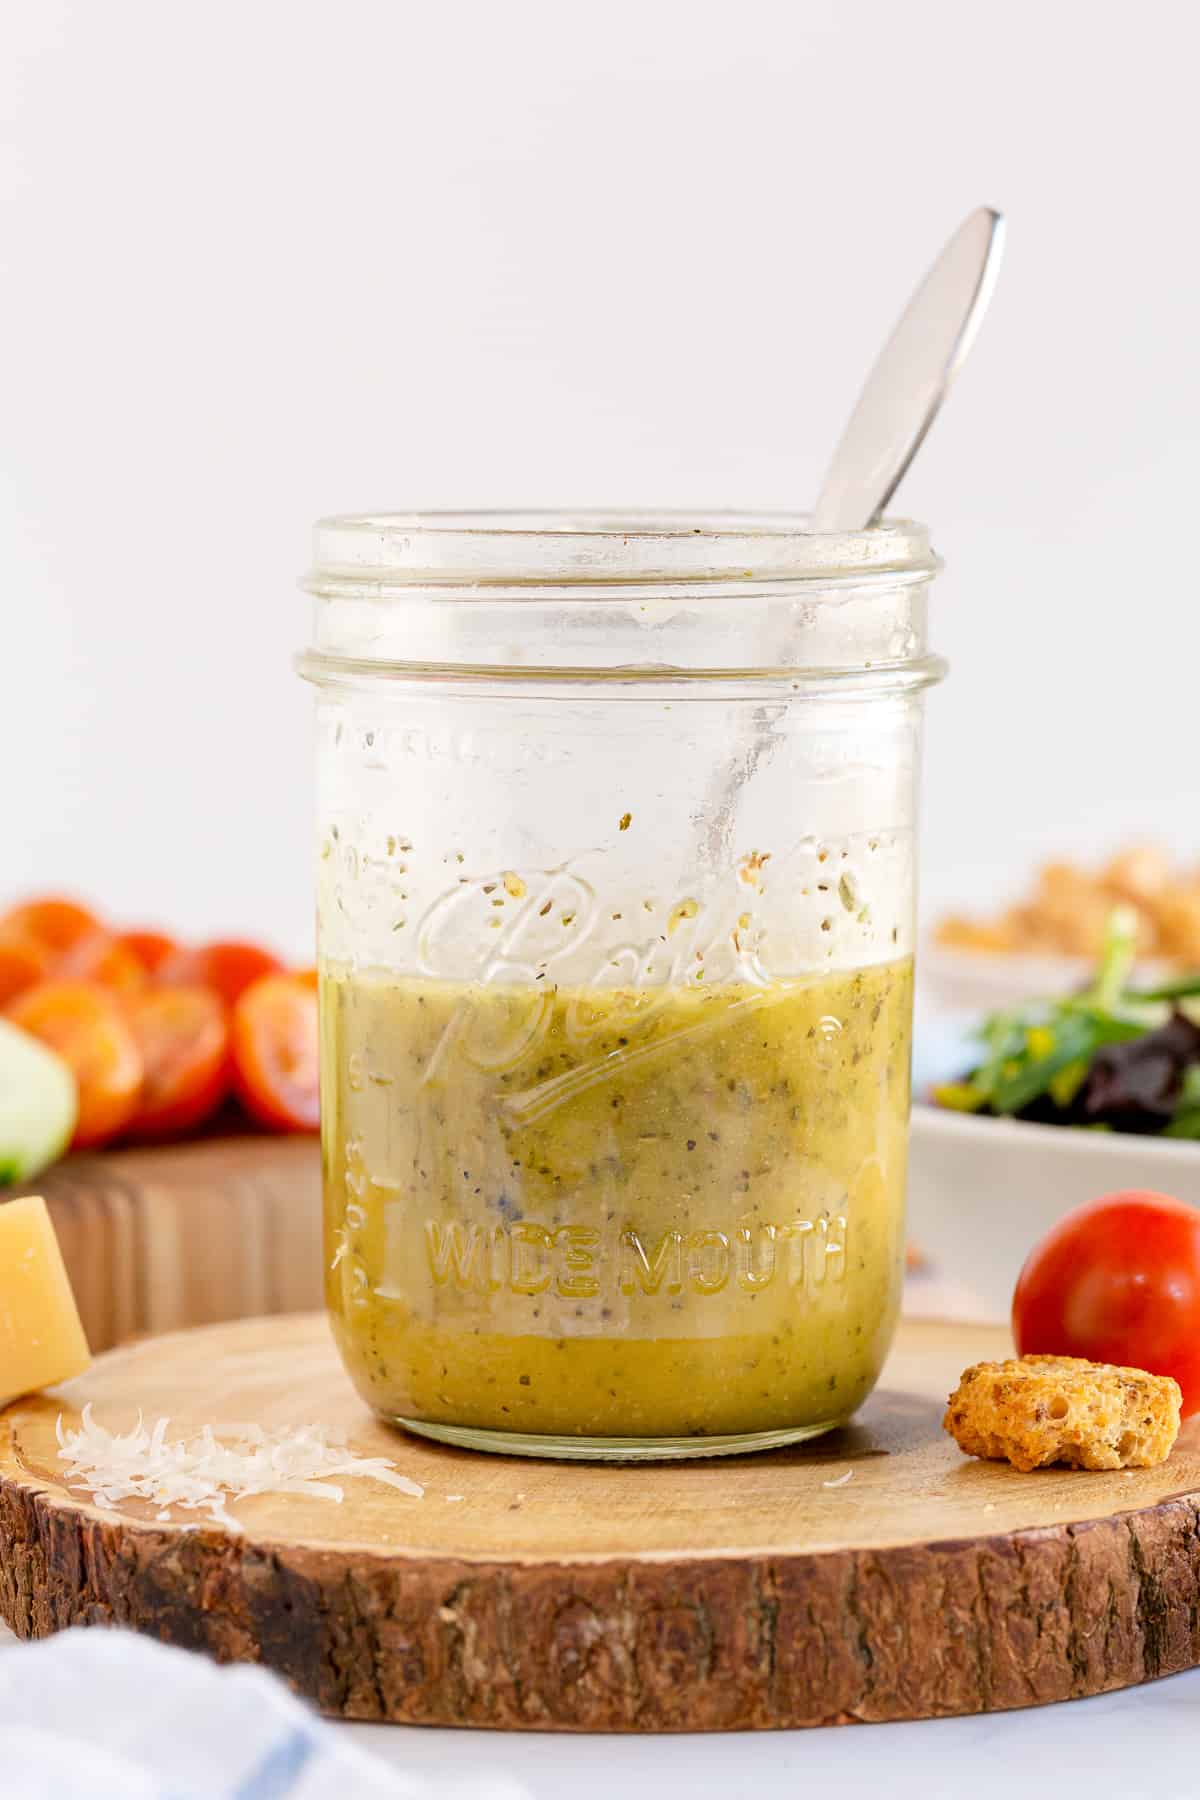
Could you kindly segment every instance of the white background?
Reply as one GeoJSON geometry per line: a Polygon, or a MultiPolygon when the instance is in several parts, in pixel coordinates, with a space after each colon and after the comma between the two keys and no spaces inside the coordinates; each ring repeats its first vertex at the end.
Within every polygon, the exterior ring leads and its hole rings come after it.
{"type": "Polygon", "coordinates": [[[937,593],[936,638],[955,670],[930,707],[926,893],[981,892],[1019,882],[1034,854],[1156,832],[1193,854],[1197,754],[1197,109],[1200,9],[1164,0],[1135,7],[1069,1],[737,2],[300,0],[8,0],[0,34],[0,892],[68,883],[125,915],[161,916],[186,931],[250,928],[300,951],[310,936],[308,698],[287,665],[307,626],[295,585],[317,513],[368,507],[586,502],[804,506],[876,345],[935,248],[969,208],[988,201],[1009,213],[1009,250],[994,308],[968,370],[902,494],[905,509],[931,521],[949,567],[937,593]]]}

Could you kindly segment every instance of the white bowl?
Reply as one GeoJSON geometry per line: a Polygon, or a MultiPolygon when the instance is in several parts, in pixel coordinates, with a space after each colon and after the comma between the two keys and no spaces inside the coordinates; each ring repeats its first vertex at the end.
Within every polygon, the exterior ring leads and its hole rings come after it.
{"type": "Polygon", "coordinates": [[[954,1309],[985,1320],[1008,1319],[1015,1280],[1028,1253],[1053,1224],[1076,1205],[1125,1188],[1161,1191],[1200,1208],[1200,1142],[1179,1141],[966,1115],[919,1104],[913,1108],[909,1170],[909,1238],[929,1261],[929,1279],[952,1287],[962,1298],[954,1309]]]}

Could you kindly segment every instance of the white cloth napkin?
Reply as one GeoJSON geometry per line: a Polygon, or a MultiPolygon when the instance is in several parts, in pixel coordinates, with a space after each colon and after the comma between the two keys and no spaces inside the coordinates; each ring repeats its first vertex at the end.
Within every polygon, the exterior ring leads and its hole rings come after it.
{"type": "Polygon", "coordinates": [[[39,1643],[0,1650],[0,1792],[6,1800],[529,1800],[523,1787],[505,1777],[443,1783],[393,1771],[355,1748],[302,1704],[267,1670],[250,1666],[221,1667],[204,1657],[120,1630],[74,1629],[39,1643]]]}

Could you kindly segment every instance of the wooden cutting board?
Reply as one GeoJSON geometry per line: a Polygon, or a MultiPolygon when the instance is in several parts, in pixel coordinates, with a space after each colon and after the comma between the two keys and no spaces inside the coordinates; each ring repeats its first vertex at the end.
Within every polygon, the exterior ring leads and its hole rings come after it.
{"type": "Polygon", "coordinates": [[[247,1135],[205,1138],[185,1144],[132,1148],[73,1155],[24,1188],[5,1190],[4,1199],[32,1191],[45,1194],[93,1353],[137,1336],[236,1318],[310,1309],[322,1305],[320,1154],[316,1137],[247,1135]]]}
{"type": "Polygon", "coordinates": [[[368,1415],[341,1372],[320,1316],[213,1326],[112,1352],[59,1394],[17,1402],[0,1416],[0,1613],[21,1637],[37,1637],[76,1623],[124,1624],[174,1642],[272,1666],[327,1712],[351,1718],[533,1729],[651,1731],[780,1727],[970,1713],[1096,1694],[1200,1663],[1200,1431],[1190,1426],[1163,1468],[1123,1475],[1017,1471],[964,1459],[939,1428],[945,1396],[966,1363],[1006,1351],[1000,1328],[906,1322],[880,1389],[851,1428],[788,1453],[637,1467],[536,1462],[459,1452],[393,1432],[368,1415]],[[371,1482],[347,1482],[343,1504],[267,1494],[235,1505],[243,1535],[156,1521],[148,1504],[106,1514],[61,1485],[54,1422],[89,1401],[112,1428],[169,1413],[174,1434],[208,1422],[319,1423],[345,1430],[355,1451],[387,1455],[426,1490],[418,1500],[371,1482]]]}

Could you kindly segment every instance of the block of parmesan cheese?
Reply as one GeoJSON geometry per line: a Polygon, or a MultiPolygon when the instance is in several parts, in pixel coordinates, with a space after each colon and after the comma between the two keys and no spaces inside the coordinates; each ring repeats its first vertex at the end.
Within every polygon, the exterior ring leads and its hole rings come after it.
{"type": "Polygon", "coordinates": [[[0,1403],[82,1373],[90,1364],[90,1354],[53,1225],[42,1197],[25,1197],[0,1204],[0,1403]]]}

